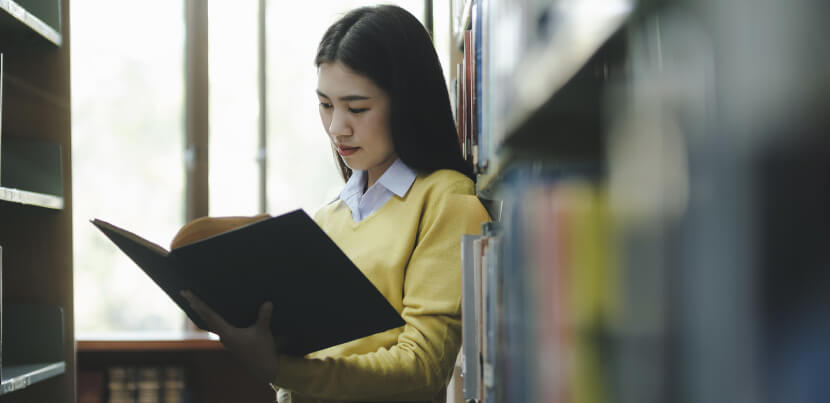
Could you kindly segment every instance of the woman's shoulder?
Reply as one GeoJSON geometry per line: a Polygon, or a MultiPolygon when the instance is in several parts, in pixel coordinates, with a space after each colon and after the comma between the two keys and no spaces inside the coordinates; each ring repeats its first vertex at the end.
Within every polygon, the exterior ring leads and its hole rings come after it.
{"type": "Polygon", "coordinates": [[[323,206],[318,209],[314,214],[313,218],[315,222],[319,224],[338,212],[343,206],[345,206],[339,198],[335,198],[323,206]]]}
{"type": "Polygon", "coordinates": [[[428,222],[435,219],[445,220],[449,217],[459,225],[466,226],[466,233],[479,233],[481,222],[489,221],[489,216],[475,193],[475,183],[467,176],[457,171],[451,170],[439,170],[422,177],[422,188],[424,192],[424,219],[428,222]]]}
{"type": "Polygon", "coordinates": [[[441,194],[445,193],[471,195],[475,194],[475,184],[469,177],[457,171],[449,169],[441,169],[427,174],[423,174],[418,177],[419,186],[425,194],[431,195],[436,193],[441,194]]]}

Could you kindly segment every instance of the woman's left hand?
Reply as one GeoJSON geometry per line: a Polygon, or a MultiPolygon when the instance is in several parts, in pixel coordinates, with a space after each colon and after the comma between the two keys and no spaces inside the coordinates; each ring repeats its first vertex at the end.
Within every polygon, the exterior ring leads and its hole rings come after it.
{"type": "Polygon", "coordinates": [[[212,331],[218,335],[223,345],[235,356],[260,380],[264,382],[273,382],[277,371],[278,361],[275,344],[270,328],[270,324],[273,307],[271,302],[265,302],[259,309],[256,323],[248,328],[239,328],[232,326],[200,299],[188,290],[183,290],[181,294],[212,331]]]}

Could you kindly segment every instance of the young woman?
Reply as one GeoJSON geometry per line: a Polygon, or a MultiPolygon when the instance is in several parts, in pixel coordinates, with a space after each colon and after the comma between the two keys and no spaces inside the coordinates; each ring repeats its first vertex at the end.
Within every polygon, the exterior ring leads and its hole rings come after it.
{"type": "Polygon", "coordinates": [[[256,325],[246,329],[233,328],[190,292],[184,293],[194,308],[220,337],[223,343],[263,380],[279,387],[278,402],[362,401],[442,401],[461,343],[460,302],[460,246],[462,234],[479,232],[481,223],[489,219],[474,193],[471,168],[462,158],[441,69],[428,33],[416,18],[397,6],[380,6],[355,9],[333,24],[321,40],[315,62],[318,69],[318,93],[321,120],[331,143],[346,184],[338,199],[322,208],[315,216],[315,220],[383,294],[404,319],[407,325],[300,357],[281,356],[275,349],[270,331],[271,303],[263,304],[256,325]]]}

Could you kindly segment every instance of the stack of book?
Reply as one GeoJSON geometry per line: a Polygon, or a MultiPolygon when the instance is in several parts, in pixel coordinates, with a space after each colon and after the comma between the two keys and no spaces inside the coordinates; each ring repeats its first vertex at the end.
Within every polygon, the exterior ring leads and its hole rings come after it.
{"type": "Polygon", "coordinates": [[[189,401],[190,392],[186,380],[184,367],[174,366],[123,366],[118,365],[109,367],[104,370],[84,370],[79,373],[78,392],[78,403],[181,403],[189,401]]]}

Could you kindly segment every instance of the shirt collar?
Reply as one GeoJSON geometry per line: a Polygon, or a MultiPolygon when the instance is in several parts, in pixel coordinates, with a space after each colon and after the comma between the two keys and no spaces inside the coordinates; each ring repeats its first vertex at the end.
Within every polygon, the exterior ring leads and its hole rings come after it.
{"type": "Polygon", "coordinates": [[[356,196],[360,196],[363,192],[366,182],[366,172],[358,170],[353,170],[352,174],[349,179],[346,183],[343,189],[340,194],[340,199],[344,200],[348,200],[356,196]]]}
{"type": "Polygon", "coordinates": [[[394,163],[390,166],[378,180],[377,182],[390,191],[399,197],[404,197],[416,179],[417,173],[399,159],[396,159],[394,163]]]}
{"type": "MultiPolygon", "coordinates": [[[[379,185],[385,188],[399,197],[404,197],[416,179],[417,173],[398,158],[393,163],[378,180],[375,185],[379,185]]],[[[340,194],[340,198],[344,201],[363,194],[367,179],[366,171],[360,170],[353,170],[352,174],[340,194]]]]}

